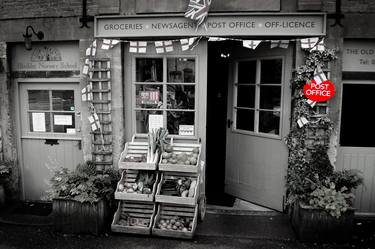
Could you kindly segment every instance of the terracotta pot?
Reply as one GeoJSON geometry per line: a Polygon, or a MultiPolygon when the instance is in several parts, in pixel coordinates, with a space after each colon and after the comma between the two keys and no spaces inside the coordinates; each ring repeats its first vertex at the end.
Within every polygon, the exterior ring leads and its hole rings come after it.
{"type": "Polygon", "coordinates": [[[352,231],[353,233],[354,215],[354,209],[349,209],[338,218],[334,217],[327,212],[323,209],[315,208],[308,206],[300,204],[295,204],[293,208],[291,220],[293,228],[297,235],[298,239],[302,241],[317,242],[343,242],[351,239],[352,231]]]}

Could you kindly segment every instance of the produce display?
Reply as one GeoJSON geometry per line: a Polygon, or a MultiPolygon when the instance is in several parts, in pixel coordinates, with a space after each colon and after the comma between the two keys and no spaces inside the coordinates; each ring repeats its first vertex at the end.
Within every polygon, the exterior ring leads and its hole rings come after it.
{"type": "Polygon", "coordinates": [[[172,177],[169,179],[164,180],[162,185],[161,188],[161,195],[165,195],[182,197],[186,197],[190,198],[194,197],[195,193],[195,189],[197,184],[197,182],[194,178],[184,177],[172,177]]]}
{"type": "Polygon", "coordinates": [[[149,227],[150,223],[150,219],[144,218],[140,218],[130,217],[129,215],[125,214],[121,214],[121,216],[117,223],[118,225],[125,226],[132,226],[145,227],[149,227]]]}
{"type": "Polygon", "coordinates": [[[193,226],[193,219],[186,217],[184,218],[176,216],[177,217],[175,217],[168,219],[161,219],[157,222],[156,227],[163,230],[175,230],[185,232],[191,231],[193,226]]]}
{"type": "Polygon", "coordinates": [[[118,187],[117,191],[120,192],[131,193],[146,194],[150,194],[152,193],[152,189],[156,178],[153,172],[145,171],[139,171],[135,182],[133,183],[128,183],[124,182],[119,184],[118,187]]]}
{"type": "Polygon", "coordinates": [[[162,154],[162,158],[161,163],[164,164],[172,164],[191,165],[197,165],[199,153],[199,148],[195,148],[190,152],[177,152],[173,151],[173,146],[169,145],[165,146],[164,151],[162,154]]]}
{"type": "Polygon", "coordinates": [[[147,160],[146,154],[143,155],[131,156],[129,156],[129,155],[124,158],[124,161],[127,162],[146,162],[147,160]]]}

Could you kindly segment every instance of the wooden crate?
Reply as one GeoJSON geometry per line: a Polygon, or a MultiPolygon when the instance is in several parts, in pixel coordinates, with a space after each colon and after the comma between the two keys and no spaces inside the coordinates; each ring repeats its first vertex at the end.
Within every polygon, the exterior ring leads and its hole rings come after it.
{"type": "Polygon", "coordinates": [[[198,156],[197,159],[197,163],[194,165],[176,164],[166,163],[162,163],[163,158],[160,155],[159,166],[159,170],[162,171],[186,172],[194,173],[198,173],[200,169],[199,164],[201,156],[201,146],[200,144],[188,143],[173,143],[172,141],[171,145],[173,146],[173,151],[171,152],[174,152],[178,154],[183,153],[187,153],[189,154],[194,152],[192,152],[194,148],[198,148],[199,150],[198,156]]]}
{"type": "Polygon", "coordinates": [[[198,175],[199,176],[192,175],[188,173],[178,172],[163,172],[161,175],[160,181],[158,185],[157,192],[155,196],[155,202],[168,203],[186,205],[195,206],[199,197],[200,191],[199,193],[200,187],[200,176],[198,175]],[[176,196],[162,195],[161,192],[162,185],[164,181],[164,180],[178,178],[180,177],[188,177],[193,179],[197,182],[194,194],[194,197],[182,197],[176,196]]]}
{"type": "Polygon", "coordinates": [[[149,194],[130,193],[118,191],[119,187],[119,184],[134,183],[135,183],[139,170],[137,170],[127,169],[122,172],[122,176],[119,182],[118,182],[115,194],[115,199],[124,200],[142,201],[146,201],[153,202],[156,192],[157,186],[159,179],[159,174],[155,172],[154,173],[155,177],[155,181],[152,188],[152,192],[153,193],[149,194]]]}
{"type": "Polygon", "coordinates": [[[161,203],[159,206],[157,215],[155,216],[154,223],[152,227],[152,234],[157,236],[170,237],[182,238],[191,239],[194,235],[196,229],[197,223],[198,208],[197,205],[192,207],[188,206],[185,206],[161,203]],[[169,230],[157,228],[158,221],[161,219],[166,219],[177,218],[175,217],[188,218],[193,219],[193,223],[191,231],[169,230]]]}
{"type": "Polygon", "coordinates": [[[123,151],[121,154],[118,165],[119,169],[137,169],[152,170],[156,170],[158,161],[159,161],[159,152],[157,152],[157,156],[156,156],[154,161],[152,162],[127,162],[124,160],[128,157],[138,157],[143,156],[147,158],[148,148],[148,142],[137,142],[131,141],[133,142],[127,142],[123,151]]]}
{"type": "Polygon", "coordinates": [[[143,234],[150,235],[152,227],[153,221],[156,211],[156,204],[152,203],[136,202],[120,201],[118,208],[114,216],[111,228],[113,232],[126,233],[139,234],[143,234]],[[121,225],[118,223],[121,217],[129,217],[129,219],[146,219],[148,222],[148,226],[143,226],[121,225]]]}

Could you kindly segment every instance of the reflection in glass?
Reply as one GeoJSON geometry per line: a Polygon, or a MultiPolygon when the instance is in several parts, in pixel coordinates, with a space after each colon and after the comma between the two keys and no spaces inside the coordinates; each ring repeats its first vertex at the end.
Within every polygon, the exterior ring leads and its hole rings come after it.
{"type": "Polygon", "coordinates": [[[280,107],[281,91],[281,86],[261,86],[260,89],[260,108],[263,109],[272,109],[276,107],[280,107]]]}
{"type": "Polygon", "coordinates": [[[193,85],[168,85],[167,88],[167,108],[170,109],[194,109],[195,99],[195,86],[193,85]]]}
{"type": "Polygon", "coordinates": [[[236,129],[251,131],[254,131],[254,110],[242,109],[237,109],[236,112],[236,129]]]}
{"type": "Polygon", "coordinates": [[[255,102],[255,85],[238,85],[237,92],[238,90],[237,97],[237,107],[245,107],[254,108],[255,102]]]}
{"type": "Polygon", "coordinates": [[[183,112],[171,111],[167,111],[167,127],[169,134],[178,135],[179,133],[179,125],[194,125],[194,112],[183,112]]]}
{"type": "Polygon", "coordinates": [[[162,115],[162,111],[150,111],[142,110],[140,111],[136,111],[136,133],[148,133],[149,123],[149,115],[151,114],[155,114],[162,115]]]}
{"type": "Polygon", "coordinates": [[[136,81],[139,82],[162,82],[163,80],[163,59],[161,58],[136,58],[136,81]]]}
{"type": "Polygon", "coordinates": [[[75,117],[74,113],[63,113],[59,112],[61,113],[52,113],[53,131],[53,132],[60,133],[67,133],[67,129],[70,128],[75,128],[75,117]]]}
{"type": "Polygon", "coordinates": [[[73,111],[75,110],[74,105],[74,91],[72,90],[53,90],[52,93],[52,102],[53,110],[62,111],[73,111]]]}
{"type": "Polygon", "coordinates": [[[29,110],[49,110],[50,108],[49,95],[49,91],[47,90],[28,90],[28,96],[29,110]]]}
{"type": "Polygon", "coordinates": [[[175,57],[177,58],[168,58],[167,61],[167,73],[168,77],[167,81],[170,82],[175,82],[194,83],[195,81],[195,59],[193,58],[179,58],[175,57]]]}
{"type": "Polygon", "coordinates": [[[238,62],[238,78],[237,82],[240,83],[255,83],[256,79],[256,61],[242,61],[238,62]]]}
{"type": "Polygon", "coordinates": [[[279,134],[280,113],[279,111],[278,111],[260,111],[259,114],[259,132],[273,134],[279,134]]]}
{"type": "Polygon", "coordinates": [[[270,59],[266,60],[261,60],[261,76],[260,80],[261,84],[281,84],[282,68],[282,59],[270,59]]]}
{"type": "Polygon", "coordinates": [[[50,113],[45,113],[29,112],[29,124],[30,132],[51,132],[50,115],[50,113]]]}
{"type": "Polygon", "coordinates": [[[161,108],[163,104],[163,86],[161,85],[145,85],[137,84],[136,87],[136,107],[139,108],[161,108]]]}

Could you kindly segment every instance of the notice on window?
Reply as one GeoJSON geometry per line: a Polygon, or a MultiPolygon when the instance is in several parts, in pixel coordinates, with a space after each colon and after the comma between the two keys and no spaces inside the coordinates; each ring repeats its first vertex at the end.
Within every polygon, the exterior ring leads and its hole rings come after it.
{"type": "Polygon", "coordinates": [[[36,132],[46,132],[45,117],[45,113],[32,113],[32,121],[33,131],[36,132]]]}
{"type": "Polygon", "coordinates": [[[184,136],[194,136],[194,125],[179,125],[179,135],[184,136]]]}
{"type": "Polygon", "coordinates": [[[76,134],[76,129],[74,128],[67,128],[66,131],[67,134],[76,134]]]}
{"type": "Polygon", "coordinates": [[[54,125],[65,125],[69,126],[72,125],[72,116],[70,115],[54,115],[54,125]]]}
{"type": "Polygon", "coordinates": [[[160,97],[160,92],[158,91],[140,91],[140,96],[141,104],[150,105],[157,105],[159,103],[160,97]]]}
{"type": "Polygon", "coordinates": [[[153,130],[154,129],[162,128],[164,126],[163,121],[163,115],[159,115],[151,114],[149,116],[149,132],[153,130]]]}

